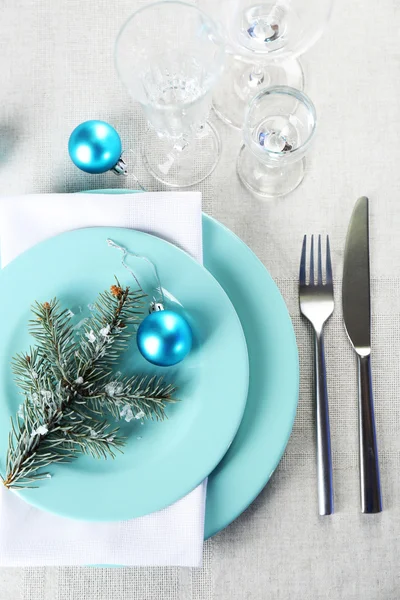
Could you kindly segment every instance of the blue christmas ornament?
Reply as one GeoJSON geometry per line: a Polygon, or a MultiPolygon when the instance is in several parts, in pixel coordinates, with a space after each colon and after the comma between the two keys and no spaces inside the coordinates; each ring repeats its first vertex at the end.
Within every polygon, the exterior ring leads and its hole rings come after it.
{"type": "Polygon", "coordinates": [[[126,174],[125,162],[121,159],[122,147],[120,137],[116,130],[106,122],[98,120],[88,120],[77,126],[73,131],[69,139],[68,148],[69,154],[74,164],[80,169],[85,172],[93,174],[99,174],[112,170],[118,174],[126,174]]]}
{"type": "Polygon", "coordinates": [[[177,312],[170,310],[163,310],[162,305],[157,304],[153,310],[142,322],[137,332],[137,341],[138,347],[143,357],[153,364],[165,367],[172,366],[180,362],[187,356],[191,349],[192,345],[192,332],[190,327],[186,320],[177,312]]]}

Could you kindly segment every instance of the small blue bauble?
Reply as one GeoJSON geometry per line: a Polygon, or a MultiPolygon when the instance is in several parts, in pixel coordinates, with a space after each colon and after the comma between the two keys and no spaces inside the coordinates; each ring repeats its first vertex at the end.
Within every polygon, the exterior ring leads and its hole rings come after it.
{"type": "Polygon", "coordinates": [[[68,145],[68,149],[71,159],[76,166],[83,171],[93,174],[99,174],[113,169],[121,158],[122,148],[120,137],[116,130],[106,122],[98,120],[88,120],[75,128],[70,137],[68,145]]]}
{"type": "Polygon", "coordinates": [[[192,346],[192,332],[190,327],[186,320],[179,314],[170,310],[161,310],[149,314],[142,322],[137,332],[137,341],[138,347],[143,357],[153,364],[166,367],[174,365],[182,361],[190,351],[192,346]]]}

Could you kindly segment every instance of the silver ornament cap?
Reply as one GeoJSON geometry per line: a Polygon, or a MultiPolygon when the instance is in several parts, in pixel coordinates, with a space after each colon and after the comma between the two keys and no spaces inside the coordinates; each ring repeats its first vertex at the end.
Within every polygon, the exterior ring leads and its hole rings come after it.
{"type": "Polygon", "coordinates": [[[113,168],[111,169],[115,174],[127,176],[127,169],[125,161],[124,161],[121,156],[120,158],[113,168]]]}
{"type": "Polygon", "coordinates": [[[149,309],[149,313],[151,314],[155,312],[164,311],[165,309],[164,305],[160,302],[152,302],[149,309]]]}

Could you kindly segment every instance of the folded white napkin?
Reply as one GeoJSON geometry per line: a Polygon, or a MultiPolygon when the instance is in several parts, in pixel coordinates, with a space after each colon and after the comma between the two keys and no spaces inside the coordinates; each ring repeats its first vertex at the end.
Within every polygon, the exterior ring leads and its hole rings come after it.
{"type": "MultiPolygon", "coordinates": [[[[87,523],[55,516],[32,507],[12,492],[0,488],[0,566],[108,565],[201,566],[203,542],[206,487],[204,483],[173,505],[159,512],[132,520],[114,523],[87,523]]],[[[158,235],[184,249],[202,263],[201,194],[192,192],[167,192],[120,195],[80,194],[49,194],[4,198],[0,199],[0,252],[2,267],[38,242],[67,230],[93,226],[117,226],[137,229],[158,235]]]]}

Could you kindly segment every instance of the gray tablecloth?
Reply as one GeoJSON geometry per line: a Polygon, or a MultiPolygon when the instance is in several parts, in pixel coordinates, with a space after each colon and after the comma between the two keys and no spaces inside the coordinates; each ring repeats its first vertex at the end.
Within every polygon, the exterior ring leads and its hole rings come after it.
{"type": "MultiPolygon", "coordinates": [[[[205,545],[204,569],[102,569],[80,568],[42,569],[3,569],[0,574],[0,598],[6,600],[118,600],[136,598],[142,600],[318,600],[324,598],[354,600],[397,600],[400,595],[399,553],[400,549],[400,453],[398,385],[400,377],[399,355],[400,179],[400,105],[399,98],[400,48],[399,44],[400,8],[395,1],[337,0],[331,24],[323,39],[304,58],[308,92],[317,105],[319,129],[305,179],[299,189],[286,198],[265,203],[250,196],[238,182],[234,167],[241,136],[214,119],[223,140],[223,157],[213,176],[201,185],[205,210],[228,226],[250,246],[271,272],[287,301],[298,338],[301,366],[300,408],[285,456],[268,486],[248,511],[227,529],[205,545]],[[345,234],[354,201],[362,194],[370,196],[373,293],[373,373],[385,512],[376,516],[361,516],[359,506],[356,385],[355,360],[341,324],[340,283],[345,234]],[[296,281],[302,234],[315,232],[330,233],[336,279],[337,312],[328,325],[326,343],[329,384],[335,486],[336,515],[321,520],[316,514],[315,449],[313,439],[311,333],[298,314],[296,281]]],[[[140,4],[137,0],[2,0],[0,17],[0,189],[2,194],[67,191],[130,185],[112,175],[90,176],[79,172],[69,160],[65,141],[76,124],[89,118],[102,118],[116,125],[126,145],[135,148],[145,124],[115,76],[112,54],[115,35],[126,17],[140,4]]],[[[136,171],[148,189],[159,189],[138,164],[136,171]]]]}

